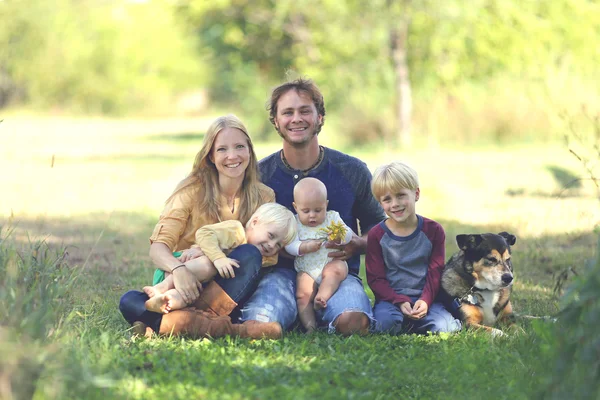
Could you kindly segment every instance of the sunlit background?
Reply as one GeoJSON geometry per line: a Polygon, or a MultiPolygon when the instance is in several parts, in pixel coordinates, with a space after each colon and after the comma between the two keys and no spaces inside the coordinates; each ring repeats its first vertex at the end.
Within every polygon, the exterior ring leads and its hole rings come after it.
{"type": "Polygon", "coordinates": [[[474,223],[502,222],[509,214],[529,234],[591,227],[598,219],[596,186],[589,179],[596,165],[583,161],[594,158],[594,119],[598,116],[599,4],[585,0],[523,1],[512,0],[438,1],[266,1],[221,0],[217,1],[1,0],[0,5],[0,115],[0,165],[3,169],[0,214],[6,218],[41,216],[73,216],[95,211],[134,210],[156,215],[169,192],[188,171],[208,123],[217,115],[234,112],[248,125],[260,158],[279,148],[279,140],[268,120],[265,107],[271,88],[288,78],[311,77],[324,92],[328,112],[320,142],[362,158],[373,169],[384,161],[401,158],[409,161],[420,171],[424,193],[420,211],[435,217],[474,223]],[[578,145],[579,161],[568,149],[578,145]]]}
{"type": "Polygon", "coordinates": [[[248,125],[259,159],[281,148],[281,141],[270,124],[265,106],[272,88],[287,79],[312,78],[324,93],[327,114],[319,142],[362,159],[371,170],[395,158],[410,162],[420,174],[421,195],[416,212],[439,221],[446,231],[446,255],[456,252],[456,234],[509,231],[518,237],[512,253],[516,277],[511,302],[518,313],[543,316],[556,314],[563,291],[597,254],[600,200],[600,3],[587,0],[0,0],[0,355],[0,398],[7,398],[267,398],[480,398],[485,397],[552,398],[539,394],[546,381],[551,389],[559,377],[572,385],[553,398],[594,398],[572,394],[591,385],[597,398],[598,300],[598,272],[588,272],[580,310],[566,325],[575,327],[570,348],[523,323],[524,335],[498,342],[473,333],[428,338],[377,336],[345,338],[324,334],[314,337],[292,332],[281,342],[135,340],[116,307],[124,291],[149,284],[152,274],[147,240],[169,193],[190,170],[207,126],[219,115],[235,113],[248,125]]]}

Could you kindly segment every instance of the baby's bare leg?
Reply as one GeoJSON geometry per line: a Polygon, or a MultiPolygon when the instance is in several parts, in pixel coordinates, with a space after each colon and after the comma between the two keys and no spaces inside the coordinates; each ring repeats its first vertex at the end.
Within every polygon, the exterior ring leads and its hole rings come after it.
{"type": "Polygon", "coordinates": [[[341,282],[348,276],[348,269],[346,261],[337,260],[333,260],[326,265],[323,270],[321,284],[320,284],[314,300],[314,308],[317,310],[327,307],[327,302],[339,287],[341,282]]]}
{"type": "Polygon", "coordinates": [[[314,310],[312,305],[317,287],[315,281],[307,274],[303,272],[299,272],[297,275],[297,286],[296,295],[298,311],[300,320],[305,329],[309,332],[316,330],[316,322],[314,310]]]}

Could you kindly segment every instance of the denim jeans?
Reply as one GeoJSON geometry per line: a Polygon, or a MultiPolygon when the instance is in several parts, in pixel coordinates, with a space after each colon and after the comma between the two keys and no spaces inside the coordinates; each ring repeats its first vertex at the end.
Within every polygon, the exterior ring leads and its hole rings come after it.
{"type": "MultiPolygon", "coordinates": [[[[238,260],[241,268],[235,270],[235,277],[230,279],[226,279],[217,275],[214,279],[219,285],[229,296],[234,301],[238,304],[237,308],[242,307],[244,303],[254,291],[259,281],[262,264],[262,257],[257,247],[249,244],[244,244],[234,249],[227,257],[238,260]]],[[[162,322],[162,314],[148,311],[145,307],[145,302],[150,298],[143,292],[133,290],[124,294],[120,300],[119,308],[124,318],[131,324],[136,321],[140,321],[152,328],[155,332],[159,331],[161,320],[162,322]]]]}
{"type": "Polygon", "coordinates": [[[441,303],[435,302],[430,306],[427,315],[419,320],[413,320],[405,317],[398,307],[391,303],[382,301],[376,303],[374,308],[375,326],[375,331],[393,334],[408,333],[415,333],[424,334],[428,332],[453,332],[461,329],[462,323],[450,314],[441,303]]]}
{"type": "MultiPolygon", "coordinates": [[[[296,271],[291,268],[273,268],[262,277],[257,289],[241,310],[241,320],[255,320],[263,322],[269,322],[274,321],[279,322],[284,329],[289,329],[297,318],[296,293],[296,271]]],[[[364,290],[361,279],[353,275],[348,275],[334,294],[327,302],[327,307],[315,313],[318,324],[327,326],[330,333],[336,332],[333,323],[342,312],[362,312],[373,322],[372,308],[369,299],[364,290]]]]}

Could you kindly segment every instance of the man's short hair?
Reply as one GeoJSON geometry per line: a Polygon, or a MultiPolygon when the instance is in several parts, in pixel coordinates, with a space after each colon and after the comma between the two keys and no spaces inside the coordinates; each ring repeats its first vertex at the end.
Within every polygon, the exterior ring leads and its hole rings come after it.
{"type": "Polygon", "coordinates": [[[269,112],[269,120],[274,126],[277,113],[277,104],[281,96],[291,90],[298,92],[306,93],[310,97],[314,104],[318,114],[322,116],[321,124],[317,128],[317,134],[320,132],[321,128],[324,124],[326,111],[325,110],[324,99],[322,93],[312,80],[301,78],[284,83],[276,87],[272,90],[271,96],[267,109],[269,112]]]}

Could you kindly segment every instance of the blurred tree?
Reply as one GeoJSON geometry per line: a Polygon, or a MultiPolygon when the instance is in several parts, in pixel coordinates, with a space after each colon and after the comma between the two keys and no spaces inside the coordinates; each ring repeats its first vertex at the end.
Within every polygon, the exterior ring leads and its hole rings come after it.
{"type": "Polygon", "coordinates": [[[204,84],[202,64],[193,47],[194,41],[185,37],[185,32],[176,25],[170,3],[163,1],[136,3],[120,0],[2,0],[0,4],[0,100],[5,104],[19,92],[31,104],[44,108],[67,108],[96,113],[121,113],[153,106],[167,106],[174,94],[192,85],[200,87],[204,84]]]}
{"type": "MultiPolygon", "coordinates": [[[[593,79],[600,57],[596,44],[600,31],[596,15],[600,15],[600,3],[589,0],[474,0],[470,1],[348,0],[156,0],[142,2],[116,0],[0,0],[0,107],[10,99],[20,99],[44,107],[78,107],[91,112],[124,112],[154,104],[169,106],[175,93],[206,86],[215,105],[242,112],[258,137],[271,131],[263,108],[271,87],[283,80],[287,71],[314,78],[326,96],[328,109],[334,112],[350,143],[366,143],[375,139],[396,140],[398,131],[410,132],[410,112],[413,95],[427,115],[431,104],[423,100],[447,96],[448,108],[461,93],[477,106],[494,98],[487,83],[496,77],[515,82],[515,90],[521,90],[521,82],[537,82],[540,86],[551,79],[556,70],[593,79]]],[[[503,136],[508,115],[498,121],[497,135],[503,136]]],[[[494,103],[485,112],[497,113],[494,103]]]]}
{"type": "Polygon", "coordinates": [[[408,40],[410,21],[412,15],[411,6],[411,0],[404,0],[398,1],[388,0],[387,3],[389,14],[393,19],[389,28],[391,56],[393,61],[393,66],[396,84],[396,116],[398,136],[399,142],[405,146],[409,145],[411,141],[410,128],[412,115],[412,94],[411,85],[409,77],[408,56],[409,51],[408,44],[408,40]]]}

